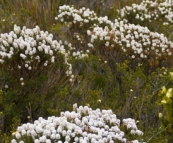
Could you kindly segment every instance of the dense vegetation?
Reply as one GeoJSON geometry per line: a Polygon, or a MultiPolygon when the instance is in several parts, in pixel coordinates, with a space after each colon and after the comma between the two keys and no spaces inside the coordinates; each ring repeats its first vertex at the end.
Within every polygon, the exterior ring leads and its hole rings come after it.
{"type": "Polygon", "coordinates": [[[43,142],[72,142],[84,142],[85,138],[89,142],[124,142],[131,141],[135,142],[160,143],[173,142],[173,33],[173,3],[162,0],[153,1],[145,0],[114,1],[112,0],[91,1],[63,0],[15,0],[0,0],[0,91],[0,143],[32,142],[39,143],[39,140],[43,142]],[[105,140],[101,136],[108,136],[105,140]],[[56,136],[56,131],[60,133],[56,136]]]}

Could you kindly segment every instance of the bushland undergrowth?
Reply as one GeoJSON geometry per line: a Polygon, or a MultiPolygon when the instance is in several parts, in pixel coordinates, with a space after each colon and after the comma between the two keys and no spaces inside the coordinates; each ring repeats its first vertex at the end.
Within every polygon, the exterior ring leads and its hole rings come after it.
{"type": "MultiPolygon", "coordinates": [[[[137,139],[141,142],[164,142],[171,142],[173,139],[173,90],[173,66],[172,61],[173,57],[172,24],[172,18],[173,8],[172,4],[162,0],[155,1],[142,1],[138,0],[122,1],[105,0],[101,1],[81,1],[43,0],[17,1],[5,0],[0,0],[0,89],[0,138],[2,143],[8,143],[17,136],[16,128],[27,122],[31,124],[39,118],[41,123],[42,118],[47,118],[51,116],[62,116],[62,111],[70,111],[74,103],[85,106],[90,110],[89,107],[99,112],[97,109],[102,110],[112,110],[121,121],[126,118],[133,118],[139,129],[143,131],[143,136],[135,138],[122,125],[118,126],[125,133],[127,138],[131,141],[137,139]]],[[[62,141],[69,140],[64,137],[62,141]]],[[[64,116],[68,118],[68,113],[64,116]]],[[[49,118],[52,122],[54,118],[49,118]]],[[[126,141],[122,139],[117,141],[126,141]]]]}

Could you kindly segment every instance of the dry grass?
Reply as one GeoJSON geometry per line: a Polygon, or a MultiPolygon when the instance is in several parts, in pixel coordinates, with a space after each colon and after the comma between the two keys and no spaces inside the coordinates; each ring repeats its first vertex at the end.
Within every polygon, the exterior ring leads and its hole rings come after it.
{"type": "MultiPolygon", "coordinates": [[[[58,7],[59,7],[59,0],[15,0],[15,2],[12,0],[0,0],[0,15],[1,21],[2,23],[4,18],[6,22],[6,25],[11,25],[14,23],[20,25],[24,25],[28,27],[34,27],[35,25],[39,25],[42,29],[46,30],[50,28],[50,27],[54,22],[54,17],[56,16],[58,7]]],[[[3,25],[2,27],[7,30],[3,25]]]]}
{"type": "Polygon", "coordinates": [[[106,15],[106,11],[112,7],[116,9],[119,9],[127,5],[131,5],[133,3],[139,3],[143,0],[103,0],[99,1],[95,0],[80,0],[82,1],[74,0],[24,0],[0,0],[0,32],[8,32],[12,29],[14,24],[20,25],[21,26],[25,25],[26,26],[32,28],[36,25],[38,25],[44,30],[50,30],[50,28],[54,23],[54,18],[58,13],[58,8],[59,6],[64,4],[75,5],[76,9],[84,6],[96,11],[98,14],[102,15],[106,15]]]}

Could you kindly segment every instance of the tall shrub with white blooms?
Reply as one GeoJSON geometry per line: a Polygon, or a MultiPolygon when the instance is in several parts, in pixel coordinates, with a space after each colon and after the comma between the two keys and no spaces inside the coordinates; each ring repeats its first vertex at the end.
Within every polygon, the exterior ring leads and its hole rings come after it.
{"type": "Polygon", "coordinates": [[[72,77],[72,66],[68,61],[68,52],[65,48],[65,47],[60,40],[59,42],[53,39],[53,35],[48,33],[47,31],[41,31],[39,27],[37,25],[35,28],[31,29],[24,27],[22,29],[18,26],[14,25],[14,30],[7,34],[8,33],[2,34],[0,36],[0,64],[5,65],[4,68],[7,67],[9,71],[15,71],[13,70],[17,71],[14,73],[16,77],[20,79],[30,75],[34,72],[38,70],[41,70],[51,64],[55,64],[58,59],[58,56],[62,56],[63,60],[63,64],[67,67],[65,72],[67,76],[72,77]]]}
{"type": "MultiPolygon", "coordinates": [[[[122,142],[127,143],[128,139],[125,132],[120,130],[120,126],[124,126],[133,137],[142,136],[143,132],[138,129],[135,120],[130,118],[122,120],[122,125],[120,125],[121,122],[111,110],[101,110],[99,109],[93,110],[87,106],[81,106],[77,107],[77,104],[73,104],[73,112],[66,111],[61,113],[60,117],[56,117],[54,116],[50,117],[46,120],[41,117],[37,120],[35,120],[33,124],[29,123],[24,124],[18,127],[16,133],[13,133],[14,136],[10,143],[17,143],[21,142],[26,143],[32,142],[37,143],[51,143],[56,142],[60,143],[64,142],[66,143],[68,142],[85,143],[89,142],[94,143],[98,142],[101,143],[108,142],[112,143],[117,142],[122,142]]],[[[133,140],[132,143],[138,143],[138,140],[133,140]]]]}
{"type": "Polygon", "coordinates": [[[56,91],[61,89],[66,85],[70,86],[73,81],[74,77],[72,69],[72,65],[69,61],[74,58],[80,59],[88,56],[82,51],[77,51],[70,43],[66,42],[58,41],[53,39],[53,35],[45,31],[40,30],[38,26],[32,29],[26,28],[25,26],[22,28],[14,24],[14,30],[8,33],[0,34],[0,71],[1,69],[0,78],[0,87],[2,90],[2,99],[0,102],[0,109],[3,111],[4,119],[3,131],[9,130],[10,127],[14,119],[18,119],[22,122],[26,122],[28,119],[32,120],[46,114],[49,108],[53,108],[53,104],[49,105],[48,103],[58,97],[58,94],[54,95],[56,91]],[[49,94],[51,91],[51,95],[49,94]]]}

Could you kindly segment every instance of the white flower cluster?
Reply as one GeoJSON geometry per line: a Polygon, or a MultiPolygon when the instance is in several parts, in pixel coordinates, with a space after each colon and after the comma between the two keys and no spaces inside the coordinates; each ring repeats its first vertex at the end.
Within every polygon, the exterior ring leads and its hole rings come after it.
{"type": "MultiPolygon", "coordinates": [[[[58,54],[56,53],[60,53],[64,58],[64,63],[67,67],[66,75],[70,77],[70,78],[73,77],[72,72],[72,66],[68,61],[68,52],[69,51],[65,50],[64,46],[60,40],[59,42],[53,39],[53,35],[48,33],[48,32],[41,31],[39,27],[37,25],[36,27],[32,29],[28,29],[24,26],[22,29],[18,26],[14,25],[14,30],[9,33],[1,34],[0,37],[0,63],[2,64],[6,62],[6,60],[14,62],[15,59],[18,64],[17,68],[20,70],[24,68],[31,70],[36,69],[36,63],[42,63],[45,67],[49,65],[47,64],[53,63],[56,61],[58,54]]],[[[23,78],[19,80],[23,81],[23,78]]]]}
{"type": "Polygon", "coordinates": [[[164,57],[162,56],[168,56],[172,55],[172,53],[170,49],[173,48],[173,43],[166,38],[163,34],[160,34],[156,32],[151,32],[147,27],[143,27],[138,25],[130,24],[126,24],[125,22],[121,21],[115,20],[115,22],[110,31],[108,27],[103,28],[101,27],[95,27],[92,31],[88,30],[87,34],[91,37],[90,42],[88,45],[90,47],[94,47],[95,40],[96,41],[103,41],[105,43],[105,47],[112,49],[113,47],[117,48],[117,45],[119,45],[118,48],[120,48],[122,52],[127,52],[127,53],[132,59],[136,58],[145,59],[160,59],[164,57]]]}
{"type": "MultiPolygon", "coordinates": [[[[118,11],[121,17],[124,18],[128,19],[129,18],[132,16],[137,20],[141,21],[141,22],[145,21],[149,21],[150,22],[159,18],[163,19],[163,16],[167,22],[172,23],[173,23],[173,7],[172,3],[171,3],[167,1],[162,2],[146,0],[143,0],[139,5],[137,4],[132,4],[132,6],[127,6],[118,11]]],[[[130,18],[129,20],[131,20],[130,18]]]]}
{"type": "MultiPolygon", "coordinates": [[[[71,112],[68,111],[62,112],[60,117],[56,117],[54,116],[50,117],[46,120],[41,117],[32,124],[30,123],[23,124],[23,125],[18,127],[17,131],[15,134],[15,139],[12,139],[11,142],[12,143],[24,142],[24,139],[28,137],[32,138],[33,142],[36,143],[53,143],[51,142],[61,143],[65,142],[66,143],[72,142],[85,143],[107,143],[105,142],[113,143],[117,141],[122,142],[127,142],[127,139],[123,136],[125,136],[125,133],[119,129],[120,125],[120,121],[121,120],[117,119],[116,115],[112,113],[112,110],[101,110],[99,109],[93,110],[87,106],[81,106],[77,107],[77,104],[73,104],[73,111],[71,112]]],[[[131,134],[143,135],[143,133],[137,129],[136,125],[134,120],[130,119],[124,119],[123,122],[127,127],[131,129],[131,134]]]]}
{"type": "MultiPolygon", "coordinates": [[[[74,58],[75,56],[75,59],[81,59],[85,57],[88,57],[88,54],[85,54],[82,49],[81,51],[73,52],[72,54],[74,58]]],[[[89,50],[86,50],[87,53],[89,53],[89,50]]]]}
{"type": "Polygon", "coordinates": [[[92,23],[94,25],[101,24],[105,24],[103,23],[110,25],[113,23],[110,20],[109,21],[107,16],[103,17],[98,17],[96,13],[95,12],[90,10],[90,9],[84,7],[79,9],[80,10],[73,8],[75,7],[71,7],[67,5],[64,5],[59,7],[59,13],[57,17],[55,17],[55,20],[60,20],[62,22],[73,22],[75,25],[75,23],[79,23],[79,26],[83,26],[85,24],[92,23]]]}
{"type": "Polygon", "coordinates": [[[143,134],[143,132],[139,130],[138,129],[136,125],[136,123],[134,119],[129,118],[127,119],[123,119],[123,123],[127,128],[128,129],[129,129],[131,134],[135,135],[136,134],[140,136],[144,135],[143,134]]]}
{"type": "Polygon", "coordinates": [[[82,59],[86,57],[88,57],[89,50],[83,51],[85,50],[81,50],[79,51],[78,49],[77,51],[75,47],[72,47],[72,44],[67,42],[66,40],[63,44],[68,47],[68,55],[71,55],[73,58],[78,59],[82,59]]]}
{"type": "Polygon", "coordinates": [[[64,6],[60,6],[59,9],[59,13],[57,17],[55,17],[55,20],[60,20],[61,22],[68,21],[75,23],[77,22],[88,23],[91,21],[93,21],[97,19],[96,13],[94,11],[90,11],[87,7],[87,9],[84,7],[78,10],[73,7],[71,7],[67,5],[62,5],[64,6]]]}

